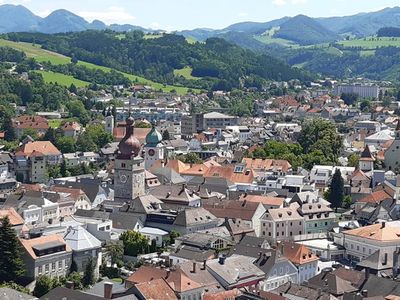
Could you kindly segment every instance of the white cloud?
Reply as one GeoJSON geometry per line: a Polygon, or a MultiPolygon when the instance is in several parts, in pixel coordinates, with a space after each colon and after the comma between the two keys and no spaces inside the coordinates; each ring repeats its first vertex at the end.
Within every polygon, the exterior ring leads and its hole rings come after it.
{"type": "Polygon", "coordinates": [[[84,11],[78,12],[78,14],[89,21],[98,20],[102,21],[107,24],[117,23],[120,24],[125,23],[129,23],[135,20],[136,18],[125,10],[123,7],[111,6],[113,7],[109,7],[107,11],[84,11]]]}
{"type": "Polygon", "coordinates": [[[287,4],[287,1],[285,0],[273,0],[273,1],[272,3],[277,6],[283,6],[287,4]]]}
{"type": "Polygon", "coordinates": [[[237,15],[240,17],[247,17],[248,15],[248,13],[246,12],[242,12],[237,15]]]}
{"type": "Polygon", "coordinates": [[[148,26],[152,29],[156,29],[154,30],[159,29],[160,29],[161,26],[160,25],[158,22],[153,22],[148,26]]]}

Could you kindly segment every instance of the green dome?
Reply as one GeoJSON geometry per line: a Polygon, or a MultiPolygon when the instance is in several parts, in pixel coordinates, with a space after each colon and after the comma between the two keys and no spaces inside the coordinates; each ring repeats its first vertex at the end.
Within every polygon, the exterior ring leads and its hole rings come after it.
{"type": "Polygon", "coordinates": [[[156,145],[160,143],[161,143],[162,139],[162,135],[154,126],[148,134],[147,133],[146,140],[146,145],[156,145]]]}

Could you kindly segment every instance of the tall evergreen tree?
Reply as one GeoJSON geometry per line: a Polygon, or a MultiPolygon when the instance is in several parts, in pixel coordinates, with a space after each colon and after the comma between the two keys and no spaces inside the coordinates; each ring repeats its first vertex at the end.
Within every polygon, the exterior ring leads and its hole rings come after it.
{"type": "Polygon", "coordinates": [[[94,258],[90,258],[86,265],[84,273],[82,280],[84,286],[87,287],[93,285],[96,281],[95,270],[96,262],[92,259],[94,258]]]}
{"type": "Polygon", "coordinates": [[[0,220],[1,225],[0,226],[0,282],[11,282],[9,281],[18,282],[21,278],[25,272],[24,264],[21,257],[22,250],[15,231],[12,227],[8,217],[7,216],[0,220]]]}
{"type": "Polygon", "coordinates": [[[341,171],[338,169],[337,168],[332,178],[332,179],[330,187],[330,191],[328,200],[335,209],[337,212],[337,208],[341,207],[344,199],[344,181],[341,174],[341,171]]]}
{"type": "Polygon", "coordinates": [[[164,141],[169,140],[170,140],[170,135],[168,130],[164,130],[162,134],[162,138],[164,141]]]}

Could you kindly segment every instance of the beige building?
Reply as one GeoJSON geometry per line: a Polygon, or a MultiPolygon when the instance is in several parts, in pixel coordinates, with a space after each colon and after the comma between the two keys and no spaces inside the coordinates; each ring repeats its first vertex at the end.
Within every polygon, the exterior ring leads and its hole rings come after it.
{"type": "Polygon", "coordinates": [[[297,210],[299,206],[297,203],[292,203],[289,207],[273,209],[268,210],[264,215],[261,220],[261,237],[265,237],[272,242],[293,240],[293,236],[304,234],[305,230],[305,222],[303,217],[299,214],[297,210]]]}
{"type": "Polygon", "coordinates": [[[396,128],[396,132],[395,139],[391,145],[385,152],[385,164],[386,170],[392,171],[396,173],[400,173],[400,120],[399,118],[398,124],[396,128]]]}

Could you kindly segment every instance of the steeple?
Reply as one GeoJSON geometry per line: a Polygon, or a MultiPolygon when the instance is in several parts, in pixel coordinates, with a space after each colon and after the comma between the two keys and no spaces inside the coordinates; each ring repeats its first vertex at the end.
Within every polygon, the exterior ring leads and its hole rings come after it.
{"type": "Polygon", "coordinates": [[[126,120],[126,130],[124,138],[121,140],[118,146],[118,151],[117,158],[126,159],[130,159],[130,158],[138,156],[139,153],[141,149],[141,145],[137,138],[134,135],[134,120],[130,115],[126,120]]]}

